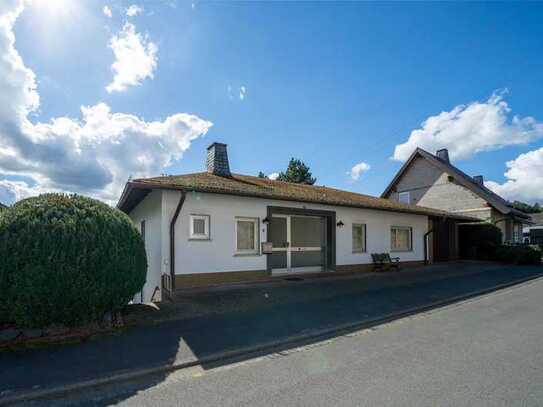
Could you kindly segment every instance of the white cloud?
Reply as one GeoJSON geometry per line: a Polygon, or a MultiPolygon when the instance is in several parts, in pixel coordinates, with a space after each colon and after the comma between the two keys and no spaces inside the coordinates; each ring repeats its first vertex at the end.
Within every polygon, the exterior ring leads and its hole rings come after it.
{"type": "Polygon", "coordinates": [[[245,99],[247,90],[245,86],[241,86],[239,92],[239,98],[240,100],[244,100],[245,99]]]}
{"type": "Polygon", "coordinates": [[[155,175],[176,160],[189,148],[191,141],[205,134],[213,123],[183,112],[172,115],[162,120],[146,121],[132,114],[114,113],[103,103],[81,108],[82,118],[56,117],[45,123],[32,123],[27,116],[40,107],[34,73],[24,65],[22,58],[14,47],[15,41],[13,26],[18,16],[23,10],[24,0],[13,1],[9,4],[0,3],[0,62],[0,174],[25,176],[30,182],[2,180],[0,184],[0,197],[16,199],[45,191],[60,191],[84,193],[113,203],[118,197],[124,183],[129,176],[140,177],[155,175]]]}
{"type": "Polygon", "coordinates": [[[279,173],[275,172],[270,174],[266,177],[272,180],[276,180],[279,176],[279,173]]]}
{"type": "Polygon", "coordinates": [[[126,10],[126,15],[130,17],[134,17],[143,12],[143,10],[144,10],[142,6],[134,5],[130,5],[126,10]]]}
{"type": "Polygon", "coordinates": [[[103,14],[108,17],[111,18],[112,16],[112,11],[110,7],[106,5],[103,8],[103,14]]]}
{"type": "Polygon", "coordinates": [[[25,181],[13,181],[5,179],[0,181],[0,203],[12,203],[28,197],[37,195],[46,191],[42,190],[38,185],[32,186],[28,185],[25,181]]]}
{"type": "Polygon", "coordinates": [[[521,118],[515,115],[511,117],[511,111],[501,92],[493,94],[486,102],[474,102],[468,105],[461,105],[457,106],[449,112],[443,112],[435,116],[431,116],[422,123],[421,128],[412,131],[408,139],[405,143],[397,145],[392,158],[399,161],[405,161],[418,146],[433,153],[441,148],[448,148],[451,159],[464,159],[469,158],[479,152],[495,150],[510,145],[523,145],[531,142],[543,136],[543,124],[530,117],[521,118]]]}
{"type": "Polygon", "coordinates": [[[351,170],[346,173],[351,177],[351,179],[355,181],[359,180],[360,176],[371,169],[370,165],[364,162],[361,162],[354,165],[351,170]]]}
{"type": "Polygon", "coordinates": [[[506,163],[507,170],[504,175],[507,179],[505,183],[501,184],[493,181],[484,182],[486,186],[504,198],[512,201],[516,200],[532,202],[543,202],[543,147],[524,154],[519,155],[517,158],[506,163]]]}
{"type": "Polygon", "coordinates": [[[126,22],[122,29],[118,34],[113,36],[110,41],[109,46],[113,51],[115,56],[115,61],[112,65],[112,69],[115,73],[113,80],[106,88],[107,92],[124,91],[127,87],[140,85],[144,79],[154,77],[153,73],[157,66],[157,58],[158,47],[148,39],[148,35],[143,35],[137,32],[134,25],[126,22]]]}

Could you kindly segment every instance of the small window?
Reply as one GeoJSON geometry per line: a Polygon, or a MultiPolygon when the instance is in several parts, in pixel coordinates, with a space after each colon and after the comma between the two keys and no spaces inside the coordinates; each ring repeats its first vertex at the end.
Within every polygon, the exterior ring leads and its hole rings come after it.
{"type": "Polygon", "coordinates": [[[352,249],[353,253],[361,253],[366,252],[366,224],[360,224],[352,223],[352,249]]]}
{"type": "Polygon", "coordinates": [[[258,235],[258,218],[236,218],[235,222],[236,228],[236,253],[243,254],[254,254],[258,253],[259,249],[258,235]]]}
{"type": "Polygon", "coordinates": [[[142,239],[145,243],[145,227],[146,225],[145,220],[142,220],[140,223],[140,234],[142,238],[142,239]]]}
{"type": "Polygon", "coordinates": [[[210,238],[210,217],[207,215],[191,215],[190,220],[190,239],[194,239],[207,240],[210,238]]]}
{"type": "Polygon", "coordinates": [[[409,191],[407,192],[400,192],[399,195],[399,202],[402,203],[406,204],[410,204],[410,193],[409,191]]]}
{"type": "Polygon", "coordinates": [[[391,229],[391,251],[412,251],[412,227],[405,227],[393,226],[391,229]]]}
{"type": "Polygon", "coordinates": [[[519,224],[514,224],[513,235],[513,241],[516,242],[520,242],[521,230],[521,225],[519,224]]]}

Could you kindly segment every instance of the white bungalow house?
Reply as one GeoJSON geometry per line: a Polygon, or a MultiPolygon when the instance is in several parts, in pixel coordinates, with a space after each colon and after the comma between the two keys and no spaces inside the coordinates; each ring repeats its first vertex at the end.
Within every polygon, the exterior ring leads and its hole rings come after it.
{"type": "MultiPolygon", "coordinates": [[[[297,184],[231,173],[225,144],[214,143],[207,148],[207,172],[132,180],[126,184],[118,205],[139,227],[144,238],[148,259],[147,281],[138,301],[158,301],[169,296],[176,288],[259,280],[303,273],[330,273],[367,271],[372,269],[371,253],[388,252],[398,257],[404,265],[417,264],[434,260],[433,240],[427,238],[435,223],[471,221],[470,217],[326,187],[297,184]]],[[[455,257],[457,242],[451,236],[447,250],[451,251],[450,259],[455,257]]]]}

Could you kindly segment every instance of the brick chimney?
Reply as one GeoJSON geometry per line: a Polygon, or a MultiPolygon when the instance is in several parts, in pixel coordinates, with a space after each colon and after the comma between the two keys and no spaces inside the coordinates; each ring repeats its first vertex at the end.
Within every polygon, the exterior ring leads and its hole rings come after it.
{"type": "Polygon", "coordinates": [[[231,177],[227,152],[227,146],[226,144],[214,142],[207,149],[207,157],[206,164],[207,172],[216,175],[224,177],[231,177]]]}
{"type": "Polygon", "coordinates": [[[483,186],[484,186],[484,179],[482,175],[476,175],[478,176],[474,176],[473,179],[474,180],[476,184],[483,186]]]}
{"type": "Polygon", "coordinates": [[[447,163],[450,163],[448,149],[439,149],[441,150],[437,150],[436,155],[437,158],[447,163]]]}

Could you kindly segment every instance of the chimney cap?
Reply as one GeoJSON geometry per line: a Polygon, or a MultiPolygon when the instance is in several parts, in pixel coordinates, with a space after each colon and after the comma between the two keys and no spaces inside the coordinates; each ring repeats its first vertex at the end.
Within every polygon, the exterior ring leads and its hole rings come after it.
{"type": "Polygon", "coordinates": [[[232,176],[230,170],[228,157],[227,150],[227,145],[223,143],[214,142],[207,148],[207,152],[206,167],[208,173],[215,175],[229,178],[232,176]]]}
{"type": "Polygon", "coordinates": [[[478,176],[473,176],[473,178],[474,182],[480,185],[484,185],[484,177],[481,175],[476,175],[478,176]]]}
{"type": "Polygon", "coordinates": [[[227,145],[228,144],[218,142],[214,142],[208,146],[207,149],[208,150],[214,147],[215,146],[222,146],[226,147],[227,145]]]}
{"type": "Polygon", "coordinates": [[[436,154],[435,154],[437,158],[448,163],[450,162],[449,157],[448,149],[447,148],[443,148],[436,151],[436,154]]]}

